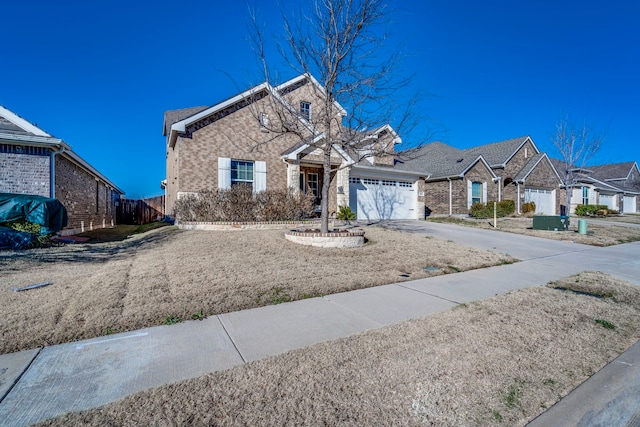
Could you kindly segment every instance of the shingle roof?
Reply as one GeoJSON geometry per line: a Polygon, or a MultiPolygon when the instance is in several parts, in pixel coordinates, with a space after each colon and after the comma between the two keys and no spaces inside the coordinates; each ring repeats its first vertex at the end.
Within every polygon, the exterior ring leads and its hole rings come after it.
{"type": "Polygon", "coordinates": [[[535,167],[546,155],[545,153],[538,153],[531,157],[522,169],[517,173],[513,179],[516,182],[520,182],[524,180],[531,173],[535,167]]]}
{"type": "Polygon", "coordinates": [[[459,176],[470,166],[477,160],[479,156],[473,156],[463,151],[439,142],[434,142],[421,147],[409,150],[399,153],[399,158],[403,162],[396,165],[397,169],[404,170],[423,171],[428,174],[430,180],[459,176]]]}
{"type": "Polygon", "coordinates": [[[475,158],[481,154],[491,167],[498,167],[503,165],[510,159],[529,137],[525,136],[469,148],[463,151],[470,156],[475,158]]]}
{"type": "Polygon", "coordinates": [[[597,166],[591,166],[588,168],[592,171],[592,175],[596,178],[600,180],[607,180],[626,179],[635,164],[632,160],[631,162],[626,162],[613,164],[609,164],[597,166]]]}
{"type": "Polygon", "coordinates": [[[173,124],[177,122],[187,118],[200,112],[208,108],[208,106],[199,106],[195,107],[191,107],[182,109],[166,111],[164,114],[163,135],[167,135],[169,130],[173,124]]]}
{"type": "Polygon", "coordinates": [[[12,122],[1,116],[0,117],[0,133],[18,134],[27,135],[33,135],[33,134],[23,129],[16,125],[12,122]]]}

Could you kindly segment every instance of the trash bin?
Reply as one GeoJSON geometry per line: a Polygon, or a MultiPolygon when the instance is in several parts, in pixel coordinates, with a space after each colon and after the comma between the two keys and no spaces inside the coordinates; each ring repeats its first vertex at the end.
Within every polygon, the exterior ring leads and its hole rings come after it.
{"type": "Polygon", "coordinates": [[[578,222],[578,230],[579,234],[586,235],[587,233],[587,221],[584,219],[580,219],[578,222]]]}

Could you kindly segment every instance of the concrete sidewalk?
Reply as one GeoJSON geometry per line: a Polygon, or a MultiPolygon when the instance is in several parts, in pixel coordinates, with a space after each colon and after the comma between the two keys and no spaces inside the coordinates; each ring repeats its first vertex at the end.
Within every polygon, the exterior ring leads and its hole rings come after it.
{"type": "MultiPolygon", "coordinates": [[[[446,310],[458,304],[492,296],[512,290],[538,285],[586,270],[599,270],[640,284],[640,242],[603,248],[449,225],[414,222],[393,225],[474,247],[508,253],[524,261],[518,263],[400,283],[214,316],[201,321],[190,321],[170,326],[161,326],[0,356],[0,425],[23,426],[68,412],[92,408],[115,401],[139,391],[217,371],[328,340],[349,336],[363,331],[446,310]]],[[[633,366],[640,363],[637,352],[631,354],[633,366]]],[[[635,377],[624,376],[627,381],[639,382],[636,370],[635,377]]],[[[549,425],[541,417],[536,425],[549,425]]],[[[568,411],[582,405],[572,404],[568,411]]]]}

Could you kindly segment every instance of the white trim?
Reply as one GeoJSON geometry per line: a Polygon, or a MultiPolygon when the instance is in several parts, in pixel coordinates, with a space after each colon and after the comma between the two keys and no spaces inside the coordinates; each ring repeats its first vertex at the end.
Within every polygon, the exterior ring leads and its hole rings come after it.
{"type": "Polygon", "coordinates": [[[231,186],[231,158],[218,157],[218,189],[229,189],[231,186]]]}
{"type": "Polygon", "coordinates": [[[0,105],[0,115],[22,129],[33,134],[37,136],[46,137],[52,137],[51,135],[24,119],[7,109],[0,105]]]}
{"type": "Polygon", "coordinates": [[[254,161],[254,192],[261,192],[266,191],[267,187],[267,170],[265,161],[254,161]]]}

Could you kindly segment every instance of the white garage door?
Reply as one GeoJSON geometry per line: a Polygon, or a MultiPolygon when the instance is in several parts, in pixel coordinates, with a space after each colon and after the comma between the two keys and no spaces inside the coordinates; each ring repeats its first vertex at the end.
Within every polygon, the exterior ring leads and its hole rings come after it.
{"type": "Polygon", "coordinates": [[[416,219],[415,209],[416,195],[413,182],[405,181],[375,179],[371,178],[361,178],[351,177],[349,187],[349,202],[351,209],[357,213],[357,219],[362,220],[397,219],[416,219]]]}
{"type": "Polygon", "coordinates": [[[534,202],[536,206],[536,213],[548,215],[556,215],[555,198],[555,190],[550,190],[534,188],[526,188],[524,193],[525,197],[525,202],[534,202]]]}
{"type": "Polygon", "coordinates": [[[624,196],[623,199],[623,213],[636,213],[636,197],[634,196],[624,196]]]}
{"type": "Polygon", "coordinates": [[[614,195],[604,194],[600,194],[599,203],[601,205],[606,205],[609,209],[614,210],[618,208],[615,205],[615,197],[614,195]]]}

